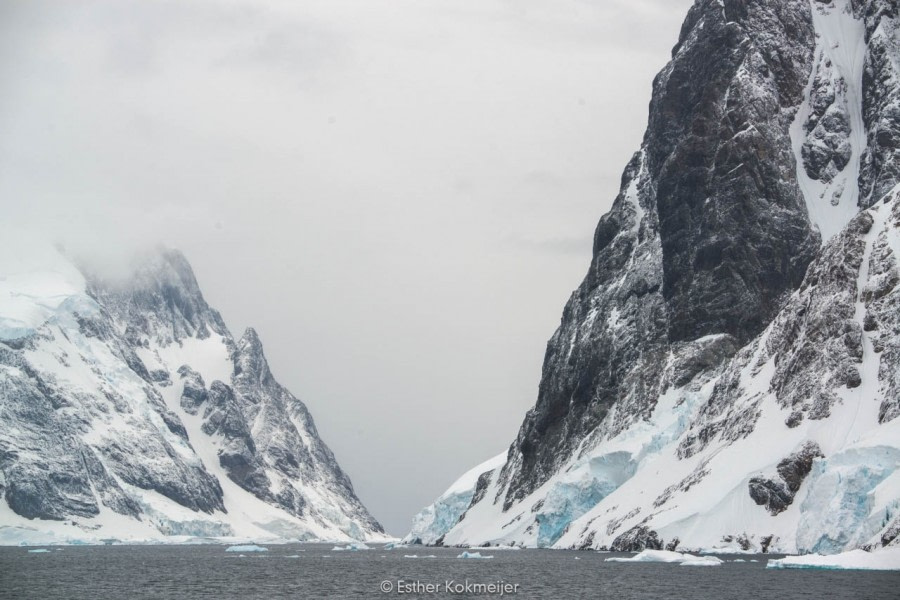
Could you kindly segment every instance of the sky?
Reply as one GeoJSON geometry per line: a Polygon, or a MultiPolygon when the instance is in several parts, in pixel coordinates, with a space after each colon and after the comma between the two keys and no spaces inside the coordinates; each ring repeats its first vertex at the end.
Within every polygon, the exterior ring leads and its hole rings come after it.
{"type": "Polygon", "coordinates": [[[260,333],[274,376],[309,406],[322,436],[354,483],[357,495],[391,534],[405,535],[413,516],[472,466],[506,450],[536,397],[546,343],[558,325],[564,303],[589,268],[593,228],[617,194],[622,170],[643,137],[653,75],[666,64],[691,0],[0,0],[0,217],[4,224],[55,241],[112,265],[148,245],[159,243],[185,252],[209,303],[220,311],[235,337],[250,325],[260,333]]]}

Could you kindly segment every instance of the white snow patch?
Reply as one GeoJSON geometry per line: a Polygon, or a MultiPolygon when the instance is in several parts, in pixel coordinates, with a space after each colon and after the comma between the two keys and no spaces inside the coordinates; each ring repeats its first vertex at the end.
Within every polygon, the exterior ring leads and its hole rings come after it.
{"type": "Polygon", "coordinates": [[[823,244],[836,234],[858,213],[859,193],[858,180],[861,155],[867,144],[865,127],[862,112],[862,81],[866,51],[864,22],[854,18],[849,0],[834,0],[834,9],[811,1],[814,27],[818,38],[812,69],[802,102],[790,130],[797,170],[797,179],[807,206],[810,219],[820,232],[823,244]],[[850,118],[850,142],[852,153],[848,165],[827,184],[809,177],[803,165],[802,148],[806,139],[805,125],[812,112],[811,96],[816,75],[828,60],[833,65],[835,85],[841,78],[846,86],[843,94],[837,92],[835,102],[845,102],[850,118]],[[837,205],[832,205],[832,198],[837,199],[837,205]]]}

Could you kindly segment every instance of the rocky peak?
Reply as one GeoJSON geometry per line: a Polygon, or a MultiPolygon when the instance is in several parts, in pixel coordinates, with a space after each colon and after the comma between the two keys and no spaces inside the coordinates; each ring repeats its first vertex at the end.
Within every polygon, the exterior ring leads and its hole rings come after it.
{"type": "Polygon", "coordinates": [[[213,333],[225,336],[228,331],[218,312],[210,307],[204,298],[192,269],[181,251],[160,248],[137,259],[133,275],[124,281],[111,280],[93,273],[87,276],[89,294],[126,326],[126,339],[135,345],[143,345],[146,339],[151,338],[163,344],[176,343],[188,337],[207,338],[213,333]]]}
{"type": "Polygon", "coordinates": [[[253,383],[267,388],[274,382],[264,353],[261,341],[255,329],[248,327],[236,345],[234,361],[235,365],[234,377],[236,382],[253,383]]]}

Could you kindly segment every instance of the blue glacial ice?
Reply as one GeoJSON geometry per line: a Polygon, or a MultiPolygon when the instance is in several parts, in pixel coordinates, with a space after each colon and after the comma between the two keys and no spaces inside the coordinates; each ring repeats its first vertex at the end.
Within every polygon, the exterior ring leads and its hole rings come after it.
{"type": "Polygon", "coordinates": [[[859,547],[866,543],[884,527],[884,523],[890,516],[890,506],[876,507],[873,492],[877,486],[894,472],[900,462],[900,449],[884,446],[847,449],[822,461],[817,461],[809,478],[809,487],[801,505],[802,517],[797,530],[797,548],[801,553],[836,554],[848,548],[859,547]]]}
{"type": "Polygon", "coordinates": [[[471,559],[492,559],[494,556],[486,556],[482,555],[478,552],[472,552],[464,551],[456,557],[458,558],[471,559]]]}

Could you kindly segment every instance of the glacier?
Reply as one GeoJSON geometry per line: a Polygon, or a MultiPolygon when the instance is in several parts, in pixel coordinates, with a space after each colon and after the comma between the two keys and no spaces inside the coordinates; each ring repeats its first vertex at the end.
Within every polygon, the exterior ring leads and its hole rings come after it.
{"type": "Polygon", "coordinates": [[[507,453],[502,453],[469,470],[450,486],[441,496],[415,516],[410,533],[402,539],[403,544],[435,544],[447,531],[453,527],[465,512],[474,497],[479,479],[483,474],[493,471],[503,464],[507,453]]]}

